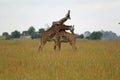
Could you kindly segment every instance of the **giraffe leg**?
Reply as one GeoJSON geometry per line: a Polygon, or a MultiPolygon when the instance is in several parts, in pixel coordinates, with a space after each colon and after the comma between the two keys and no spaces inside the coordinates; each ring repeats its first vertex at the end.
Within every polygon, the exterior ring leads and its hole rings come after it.
{"type": "Polygon", "coordinates": [[[56,41],[54,40],[55,45],[54,46],[54,50],[56,50],[56,41]]]}
{"type": "Polygon", "coordinates": [[[70,45],[71,45],[73,50],[76,51],[76,50],[75,42],[74,41],[70,41],[70,45]]]}
{"type": "Polygon", "coordinates": [[[54,47],[54,50],[57,50],[55,51],[59,50],[59,42],[57,40],[54,47]]]}
{"type": "Polygon", "coordinates": [[[46,39],[45,41],[41,41],[41,44],[39,46],[38,51],[42,51],[43,48],[46,43],[46,39]]]}
{"type": "Polygon", "coordinates": [[[61,49],[61,43],[60,41],[58,47],[59,45],[59,52],[61,49]]]}
{"type": "Polygon", "coordinates": [[[59,48],[59,41],[58,43],[57,39],[53,42],[55,42],[54,49],[56,52],[59,48]]]}

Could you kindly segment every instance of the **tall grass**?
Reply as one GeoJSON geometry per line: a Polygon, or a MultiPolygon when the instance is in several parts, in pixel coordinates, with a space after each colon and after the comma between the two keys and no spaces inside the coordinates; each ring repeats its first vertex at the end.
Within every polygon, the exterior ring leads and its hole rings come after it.
{"type": "Polygon", "coordinates": [[[62,46],[62,48],[60,52],[55,52],[53,49],[53,45],[55,44],[51,42],[46,44],[42,52],[38,52],[37,47],[38,49],[39,41],[37,40],[0,40],[0,80],[120,80],[120,41],[91,41],[85,40],[77,41],[77,51],[75,52],[73,52],[71,46],[68,44],[63,43],[62,46]]]}

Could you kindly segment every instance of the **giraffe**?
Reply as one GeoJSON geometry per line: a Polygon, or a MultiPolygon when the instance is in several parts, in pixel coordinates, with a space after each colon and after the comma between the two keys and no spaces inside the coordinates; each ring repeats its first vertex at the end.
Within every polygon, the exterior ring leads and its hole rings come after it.
{"type": "Polygon", "coordinates": [[[42,49],[48,40],[53,38],[56,34],[58,34],[60,30],[70,30],[72,26],[63,25],[57,24],[53,25],[51,25],[53,26],[46,31],[42,33],[41,42],[39,46],[38,50],[42,50],[42,49]]]}
{"type": "Polygon", "coordinates": [[[42,51],[43,46],[44,46],[48,39],[52,38],[55,34],[59,32],[60,29],[64,29],[65,27],[66,26],[62,24],[69,19],[71,19],[70,16],[70,10],[68,10],[68,12],[65,17],[61,19],[55,23],[52,24],[51,28],[50,28],[46,31],[42,33],[41,44],[41,46],[40,44],[38,49],[40,50],[41,49],[42,51]]]}

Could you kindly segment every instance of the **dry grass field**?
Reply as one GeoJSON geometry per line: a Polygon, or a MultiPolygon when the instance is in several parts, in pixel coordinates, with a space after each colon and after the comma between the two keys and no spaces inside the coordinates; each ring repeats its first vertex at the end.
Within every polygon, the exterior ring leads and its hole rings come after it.
{"type": "Polygon", "coordinates": [[[77,43],[77,51],[75,52],[73,52],[70,45],[65,43],[62,44],[62,50],[59,52],[55,52],[53,49],[53,45],[55,45],[51,42],[47,43],[44,48],[42,53],[37,51],[39,40],[0,40],[0,80],[120,80],[120,41],[102,41],[82,40],[78,40],[77,43]]]}

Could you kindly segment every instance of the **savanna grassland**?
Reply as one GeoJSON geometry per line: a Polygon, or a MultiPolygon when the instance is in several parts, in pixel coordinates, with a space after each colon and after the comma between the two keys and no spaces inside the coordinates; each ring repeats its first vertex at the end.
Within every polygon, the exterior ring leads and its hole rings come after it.
{"type": "Polygon", "coordinates": [[[37,50],[39,42],[39,40],[0,40],[0,80],[120,80],[120,41],[102,41],[82,40],[78,40],[76,45],[77,47],[77,51],[75,52],[73,52],[70,45],[65,43],[62,44],[62,48],[60,52],[55,52],[53,49],[53,45],[55,44],[51,42],[47,43],[43,49],[43,52],[38,52],[37,50]]]}

